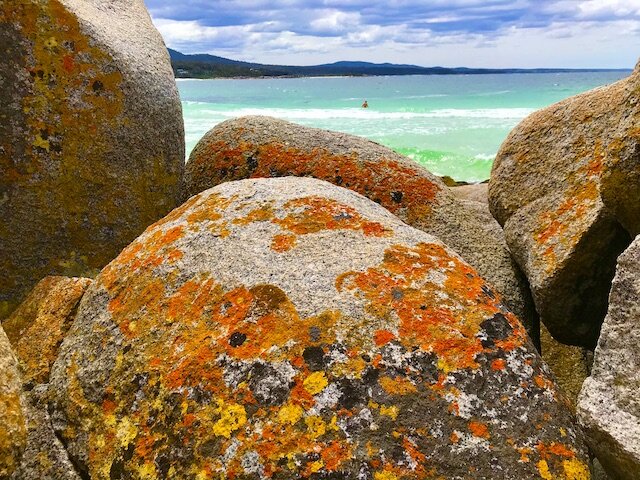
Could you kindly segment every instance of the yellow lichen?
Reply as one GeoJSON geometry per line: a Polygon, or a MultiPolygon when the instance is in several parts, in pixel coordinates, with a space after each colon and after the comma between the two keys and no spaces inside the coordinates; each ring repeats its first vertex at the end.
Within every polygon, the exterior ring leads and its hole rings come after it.
{"type": "Polygon", "coordinates": [[[589,480],[591,477],[589,468],[586,464],[577,459],[569,459],[562,462],[564,473],[566,480],[589,480]]]}
{"type": "Polygon", "coordinates": [[[314,372],[305,379],[303,383],[304,387],[311,395],[315,395],[319,393],[328,385],[328,381],[326,377],[324,372],[314,372]]]}
{"type": "Polygon", "coordinates": [[[299,405],[291,404],[286,404],[282,407],[281,407],[278,413],[278,419],[280,423],[285,423],[293,425],[302,417],[304,411],[299,405]]]}
{"type": "Polygon", "coordinates": [[[398,480],[398,479],[397,475],[390,471],[382,471],[380,472],[375,472],[374,475],[374,479],[377,480],[398,480]]]}
{"type": "Polygon", "coordinates": [[[239,429],[244,426],[247,420],[246,413],[244,406],[237,404],[231,404],[222,407],[220,415],[221,415],[220,419],[213,425],[213,433],[217,436],[222,436],[230,439],[231,433],[239,429]]]}
{"type": "Polygon", "coordinates": [[[541,461],[537,462],[537,466],[540,476],[545,480],[554,480],[547,463],[546,460],[539,460],[541,461]]]}
{"type": "Polygon", "coordinates": [[[392,420],[396,420],[396,419],[398,415],[399,411],[398,407],[394,405],[389,407],[381,404],[380,409],[380,414],[383,415],[390,417],[392,420]]]}
{"type": "Polygon", "coordinates": [[[312,438],[316,438],[320,436],[325,434],[326,430],[326,425],[322,418],[317,416],[310,416],[305,418],[305,422],[307,426],[308,431],[312,438]]]}

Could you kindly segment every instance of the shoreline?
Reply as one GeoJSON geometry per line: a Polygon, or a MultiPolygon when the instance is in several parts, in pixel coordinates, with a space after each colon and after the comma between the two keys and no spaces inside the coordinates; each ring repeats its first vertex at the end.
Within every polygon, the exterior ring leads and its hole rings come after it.
{"type": "Polygon", "coordinates": [[[190,81],[197,80],[201,81],[210,80],[253,80],[276,79],[321,79],[344,78],[398,77],[447,77],[451,76],[456,77],[475,76],[498,75],[550,75],[584,73],[632,72],[632,69],[557,69],[559,70],[539,71],[534,70],[528,71],[515,71],[473,72],[449,73],[422,73],[400,74],[346,74],[342,75],[338,74],[334,75],[272,75],[250,76],[226,76],[200,77],[175,77],[175,81],[190,81]]]}

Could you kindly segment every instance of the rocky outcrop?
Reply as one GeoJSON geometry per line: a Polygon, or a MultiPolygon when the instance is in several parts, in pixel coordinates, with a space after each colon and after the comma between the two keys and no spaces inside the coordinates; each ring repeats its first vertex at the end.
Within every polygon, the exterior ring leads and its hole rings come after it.
{"type": "Polygon", "coordinates": [[[0,479],[7,479],[14,471],[19,462],[26,443],[26,432],[21,384],[15,356],[3,329],[0,326],[0,479]]]}
{"type": "Polygon", "coordinates": [[[153,26],[142,0],[25,0],[17,2],[0,0],[0,119],[0,244],[0,318],[5,318],[41,278],[51,274],[89,276],[96,273],[149,225],[176,206],[184,161],[184,137],[180,103],[167,52],[160,36],[153,26]]]}
{"type": "Polygon", "coordinates": [[[609,307],[595,353],[591,376],[584,382],[580,395],[578,407],[578,417],[588,436],[588,441],[601,463],[613,478],[626,479],[640,479],[640,362],[640,236],[619,258],[616,273],[611,291],[609,307]]]}
{"type": "Polygon", "coordinates": [[[520,323],[472,267],[434,237],[406,225],[386,210],[358,194],[315,179],[281,178],[228,182],[196,196],[151,227],[109,264],[85,293],[75,321],[65,339],[51,375],[53,422],[60,437],[80,469],[93,478],[192,478],[202,476],[257,478],[493,478],[498,470],[511,478],[588,478],[585,452],[567,407],[558,397],[556,388],[520,323]]]}
{"type": "Polygon", "coordinates": [[[371,141],[349,135],[301,126],[269,117],[246,117],[221,123],[205,135],[192,152],[185,171],[185,198],[226,181],[262,177],[301,176],[315,177],[358,192],[383,206],[409,225],[436,236],[457,252],[481,273],[503,296],[505,302],[522,320],[537,342],[538,321],[526,283],[510,256],[502,234],[477,217],[475,212],[457,200],[441,180],[407,158],[371,141]]]}
{"type": "Polygon", "coordinates": [[[40,383],[47,383],[50,369],[57,356],[59,346],[74,319],[80,299],[92,280],[85,278],[55,277],[47,277],[40,281],[24,301],[2,325],[14,349],[22,370],[22,379],[25,384],[30,386],[40,383]]]}
{"type": "Polygon", "coordinates": [[[451,192],[457,197],[461,199],[467,200],[474,201],[486,204],[488,203],[488,183],[479,183],[477,184],[473,184],[450,187],[451,192]]]}
{"type": "Polygon", "coordinates": [[[490,208],[494,216],[504,227],[507,242],[514,256],[528,277],[538,312],[553,336],[562,342],[594,348],[607,307],[607,299],[617,257],[632,240],[629,232],[638,232],[640,177],[640,65],[630,77],[617,83],[576,96],[532,114],[513,130],[502,146],[494,164],[489,187],[490,208]]]}

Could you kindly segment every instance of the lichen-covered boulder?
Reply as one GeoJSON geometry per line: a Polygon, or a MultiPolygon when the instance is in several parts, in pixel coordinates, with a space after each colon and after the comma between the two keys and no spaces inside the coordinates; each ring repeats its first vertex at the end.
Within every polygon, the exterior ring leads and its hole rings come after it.
{"type": "Polygon", "coordinates": [[[85,278],[52,276],[45,278],[38,283],[23,302],[2,325],[13,347],[21,367],[23,384],[30,385],[47,382],[50,369],[57,356],[59,347],[74,318],[79,303],[86,289],[91,283],[91,279],[85,278]]]}
{"type": "Polygon", "coordinates": [[[0,479],[7,479],[14,471],[19,462],[26,443],[26,431],[21,381],[19,375],[17,361],[3,329],[0,326],[0,479]]]}
{"type": "Polygon", "coordinates": [[[578,403],[578,417],[587,435],[589,444],[606,470],[613,478],[626,479],[640,479],[640,236],[631,245],[620,257],[610,296],[610,303],[595,353],[591,375],[583,384],[578,403]]]}
{"type": "Polygon", "coordinates": [[[490,207],[494,216],[504,227],[507,243],[529,280],[538,312],[553,336],[565,343],[594,348],[601,324],[606,313],[608,292],[614,274],[616,258],[632,240],[625,227],[631,232],[640,231],[640,224],[633,219],[640,216],[640,155],[640,64],[631,76],[617,83],[573,97],[532,114],[513,130],[501,147],[493,167],[489,188],[490,207]]]}
{"type": "Polygon", "coordinates": [[[0,318],[5,318],[41,278],[49,275],[90,276],[96,273],[149,225],[176,206],[184,163],[184,136],[180,102],[166,49],[141,0],[0,0],[0,218],[0,318]]]}
{"type": "Polygon", "coordinates": [[[364,478],[368,479],[495,478],[497,472],[506,478],[588,478],[585,451],[571,416],[519,321],[505,308],[497,294],[457,255],[433,237],[406,225],[383,208],[355,193],[315,179],[281,178],[229,182],[199,194],[148,229],[101,272],[86,293],[51,374],[53,423],[75,461],[91,478],[364,478]]]}
{"type": "Polygon", "coordinates": [[[509,254],[502,234],[489,227],[470,209],[458,202],[441,180],[411,160],[369,140],[345,134],[301,126],[274,118],[253,116],[229,120],[218,125],[206,134],[196,146],[191,154],[185,170],[185,198],[224,182],[246,178],[296,176],[315,177],[355,191],[382,205],[409,225],[434,235],[456,251],[502,294],[506,303],[522,320],[535,341],[539,323],[526,282],[509,254]]]}

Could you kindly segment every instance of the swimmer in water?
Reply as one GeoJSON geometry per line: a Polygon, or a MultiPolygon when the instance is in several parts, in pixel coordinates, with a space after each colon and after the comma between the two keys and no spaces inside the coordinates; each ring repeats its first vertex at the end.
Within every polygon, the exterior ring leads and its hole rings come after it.
{"type": "Polygon", "coordinates": [[[366,99],[365,99],[362,105],[362,108],[368,108],[368,103],[366,99]]]}

